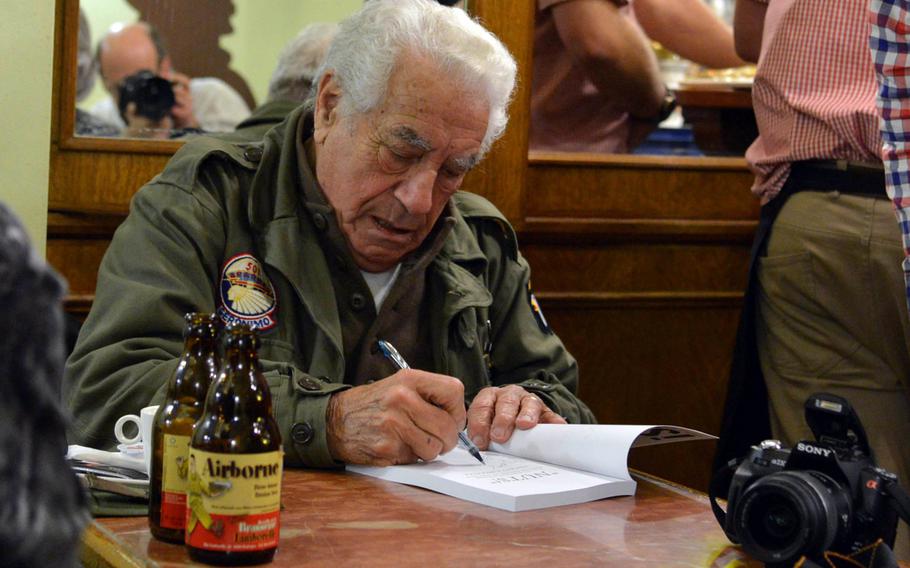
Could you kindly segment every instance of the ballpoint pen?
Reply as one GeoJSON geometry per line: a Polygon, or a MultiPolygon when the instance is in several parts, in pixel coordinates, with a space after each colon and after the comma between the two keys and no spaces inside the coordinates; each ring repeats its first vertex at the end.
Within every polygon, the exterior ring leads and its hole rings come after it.
{"type": "MultiPolygon", "coordinates": [[[[384,340],[378,340],[378,346],[383,355],[391,361],[400,369],[406,369],[411,368],[394,346],[390,343],[384,340]]],[[[479,450],[463,431],[459,431],[458,436],[463,446],[467,449],[469,453],[481,463],[485,463],[479,450]]]]}

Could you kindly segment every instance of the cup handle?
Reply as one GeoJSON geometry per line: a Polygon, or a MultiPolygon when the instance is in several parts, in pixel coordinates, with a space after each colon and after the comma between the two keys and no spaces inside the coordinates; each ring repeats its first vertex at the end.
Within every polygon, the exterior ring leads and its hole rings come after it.
{"type": "Polygon", "coordinates": [[[136,415],[130,414],[119,417],[114,426],[114,433],[117,440],[122,444],[128,445],[138,443],[142,438],[140,428],[140,417],[136,415]],[[137,431],[134,437],[127,437],[123,431],[123,427],[130,422],[134,423],[137,431]]]}

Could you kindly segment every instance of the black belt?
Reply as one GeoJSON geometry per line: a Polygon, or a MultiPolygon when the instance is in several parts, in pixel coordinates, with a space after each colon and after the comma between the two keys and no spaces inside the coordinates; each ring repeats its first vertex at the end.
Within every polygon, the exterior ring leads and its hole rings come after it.
{"type": "Polygon", "coordinates": [[[874,163],[852,162],[844,160],[809,160],[794,162],[791,167],[791,171],[788,183],[793,191],[809,190],[826,191],[838,191],[843,193],[856,194],[878,197],[887,199],[884,169],[882,163],[874,163]]]}

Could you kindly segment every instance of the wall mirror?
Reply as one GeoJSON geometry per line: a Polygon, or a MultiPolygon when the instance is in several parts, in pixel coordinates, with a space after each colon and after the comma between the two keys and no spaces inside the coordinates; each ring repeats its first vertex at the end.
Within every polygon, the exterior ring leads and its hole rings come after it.
{"type": "Polygon", "coordinates": [[[277,0],[269,3],[267,10],[252,0],[204,0],[189,2],[177,0],[80,0],[79,5],[81,20],[78,33],[76,74],[71,78],[75,87],[75,137],[176,139],[198,132],[229,131],[249,115],[249,111],[266,100],[269,81],[283,47],[310,22],[337,22],[358,8],[363,0],[320,0],[308,2],[277,0]],[[145,34],[137,34],[131,25],[139,21],[149,23],[156,31],[155,42],[145,34]],[[94,65],[90,64],[92,54],[101,54],[94,65]],[[99,53],[98,45],[105,36],[104,51],[99,53]]]}
{"type": "MultiPolygon", "coordinates": [[[[540,219],[542,210],[536,205],[548,203],[550,190],[558,198],[559,188],[543,188],[550,175],[564,168],[604,168],[630,175],[607,178],[607,190],[625,191],[629,183],[657,187],[653,170],[744,172],[742,157],[682,157],[541,153],[528,151],[528,138],[534,14],[534,3],[472,0],[467,8],[508,44],[519,63],[521,78],[511,110],[510,127],[477,174],[468,179],[466,187],[490,197],[517,226],[540,219]],[[543,200],[524,198],[529,189],[543,194],[543,200]],[[529,174],[539,178],[527,183],[529,174]]],[[[186,26],[186,22],[208,22],[209,31],[177,33],[171,45],[176,65],[190,74],[213,74],[233,86],[252,105],[261,101],[277,53],[286,41],[304,25],[304,18],[323,19],[325,14],[334,13],[339,18],[360,6],[361,0],[315,0],[303,3],[293,0],[275,0],[286,3],[288,8],[263,15],[255,0],[210,0],[189,3],[178,0],[82,0],[83,8],[95,14],[91,29],[92,45],[114,21],[138,17],[140,4],[162,28],[186,26]],[[218,18],[182,20],[166,9],[170,6],[198,5],[221,14],[218,18]],[[177,53],[195,50],[195,42],[204,36],[212,51],[208,57],[222,70],[196,69],[199,58],[177,53]],[[291,23],[288,14],[300,14],[301,21],[291,23]],[[279,30],[271,34],[261,34],[262,29],[279,30]]],[[[179,147],[180,141],[74,136],[76,100],[79,0],[57,0],[53,131],[52,129],[50,212],[80,211],[125,213],[133,191],[159,171],[172,153],[179,147]]],[[[573,204],[559,203],[556,214],[596,215],[583,200],[573,204]]],[[[721,108],[741,104],[741,95],[736,102],[723,97],[715,104],[721,108]]],[[[105,95],[98,81],[92,97],[105,95]]],[[[90,97],[83,104],[93,104],[90,97]]]]}

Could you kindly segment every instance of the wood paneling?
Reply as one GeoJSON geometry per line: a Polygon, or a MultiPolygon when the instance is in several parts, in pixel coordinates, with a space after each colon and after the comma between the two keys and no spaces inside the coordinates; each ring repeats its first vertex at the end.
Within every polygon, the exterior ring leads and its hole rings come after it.
{"type": "Polygon", "coordinates": [[[69,294],[82,295],[93,295],[96,287],[97,271],[103,256],[109,244],[109,240],[68,238],[60,239],[49,239],[47,243],[47,260],[54,268],[66,278],[68,282],[69,294]]]}
{"type": "Polygon", "coordinates": [[[745,198],[752,180],[742,159],[719,158],[699,160],[651,156],[627,157],[620,163],[617,156],[596,159],[583,155],[534,153],[528,173],[528,185],[525,215],[532,218],[560,218],[628,220],[670,220],[730,222],[755,219],[756,205],[745,198]]]}
{"type": "Polygon", "coordinates": [[[579,238],[580,244],[542,244],[533,239],[523,240],[522,251],[531,265],[534,288],[539,294],[550,293],[575,294],[597,292],[615,293],[619,292],[656,293],[670,294],[671,299],[678,292],[726,292],[741,293],[745,286],[745,275],[747,264],[748,244],[735,245],[721,242],[706,244],[686,244],[631,242],[586,243],[579,238]]]}
{"type": "Polygon", "coordinates": [[[162,170],[170,156],[156,154],[148,155],[131,153],[102,151],[87,152],[55,152],[55,167],[52,172],[49,196],[49,209],[54,212],[111,213],[126,213],[133,193],[162,170]]]}
{"type": "Polygon", "coordinates": [[[50,211],[48,217],[47,261],[68,281],[68,293],[65,303],[67,311],[83,319],[89,311],[96,286],[98,268],[115,230],[125,217],[125,213],[105,213],[94,211],[50,211]]]}

